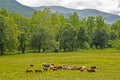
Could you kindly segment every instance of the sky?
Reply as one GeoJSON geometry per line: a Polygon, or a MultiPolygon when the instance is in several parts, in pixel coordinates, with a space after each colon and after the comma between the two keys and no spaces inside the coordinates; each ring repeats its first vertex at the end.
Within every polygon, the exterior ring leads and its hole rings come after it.
{"type": "Polygon", "coordinates": [[[24,5],[35,7],[46,6],[61,6],[69,8],[78,9],[96,9],[102,11],[111,13],[120,15],[120,0],[15,0],[17,1],[24,5]]]}

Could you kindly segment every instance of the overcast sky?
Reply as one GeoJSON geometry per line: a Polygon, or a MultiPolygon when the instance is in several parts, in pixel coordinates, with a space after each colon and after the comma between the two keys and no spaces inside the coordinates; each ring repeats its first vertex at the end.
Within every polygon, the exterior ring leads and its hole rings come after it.
{"type": "Polygon", "coordinates": [[[116,14],[119,14],[120,16],[120,0],[16,0],[22,4],[29,6],[35,7],[44,6],[63,6],[68,8],[81,9],[86,9],[87,8],[92,9],[96,9],[101,11],[108,12],[116,14]]]}

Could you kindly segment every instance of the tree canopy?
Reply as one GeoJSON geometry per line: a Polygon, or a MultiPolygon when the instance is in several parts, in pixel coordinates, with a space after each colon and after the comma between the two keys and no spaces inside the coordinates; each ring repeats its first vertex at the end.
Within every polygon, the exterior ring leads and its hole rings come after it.
{"type": "Polygon", "coordinates": [[[65,17],[55,12],[51,12],[51,10],[47,8],[46,8],[43,10],[39,11],[35,11],[32,17],[24,17],[18,14],[9,12],[7,9],[3,8],[4,9],[0,9],[0,54],[4,54],[4,52],[8,52],[13,51],[11,52],[25,53],[26,51],[39,52],[37,53],[45,52],[49,52],[68,51],[74,51],[80,49],[102,49],[115,47],[118,48],[118,45],[117,47],[115,46],[119,43],[120,37],[120,20],[117,21],[110,26],[111,25],[107,25],[103,17],[99,16],[89,16],[88,18],[80,19],[77,13],[77,12],[72,13],[69,17],[65,17]]]}

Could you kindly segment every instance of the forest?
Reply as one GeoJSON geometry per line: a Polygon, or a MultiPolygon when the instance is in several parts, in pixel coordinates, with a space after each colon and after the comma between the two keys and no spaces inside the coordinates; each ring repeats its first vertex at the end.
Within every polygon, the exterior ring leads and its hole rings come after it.
{"type": "Polygon", "coordinates": [[[107,24],[102,16],[90,16],[86,18],[82,19],[81,20],[76,12],[73,13],[68,17],[63,16],[56,12],[52,12],[50,9],[46,8],[44,10],[40,11],[35,11],[32,16],[33,17],[28,17],[22,16],[16,13],[13,13],[4,8],[3,8],[1,9],[0,10],[0,55],[2,55],[6,53],[7,52],[20,53],[33,52],[37,53],[52,52],[67,52],[76,51],[80,49],[87,49],[85,50],[94,49],[101,49],[114,48],[120,50],[120,20],[117,21],[112,24],[107,24]]]}

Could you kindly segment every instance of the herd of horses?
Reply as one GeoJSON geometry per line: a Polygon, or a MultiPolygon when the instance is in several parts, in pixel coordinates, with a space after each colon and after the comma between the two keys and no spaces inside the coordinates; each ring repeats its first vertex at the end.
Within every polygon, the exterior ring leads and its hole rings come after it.
{"type": "MultiPolygon", "coordinates": [[[[34,69],[36,70],[28,69],[27,68],[26,73],[35,73],[33,72],[38,73],[42,73],[44,71],[53,70],[51,71],[65,70],[70,70],[74,71],[77,70],[83,72],[83,71],[92,72],[96,72],[96,69],[101,69],[96,66],[92,66],[89,68],[88,68],[85,66],[78,66],[80,67],[72,66],[65,65],[59,66],[57,66],[53,64],[42,63],[44,64],[42,65],[43,69],[34,69]]],[[[33,67],[36,65],[31,64],[28,66],[33,67]]]]}

